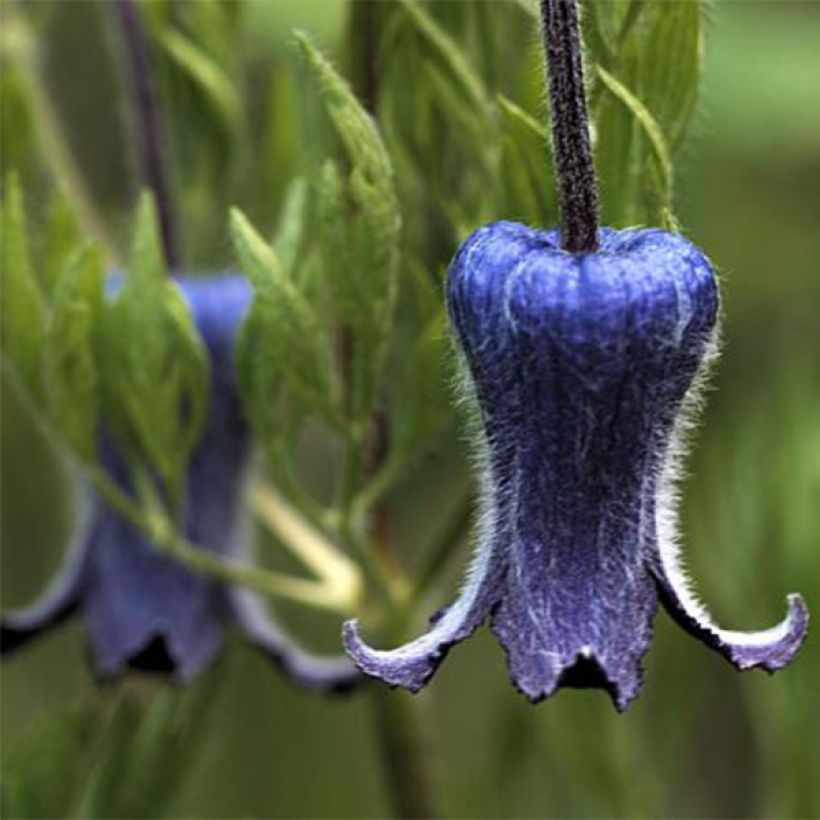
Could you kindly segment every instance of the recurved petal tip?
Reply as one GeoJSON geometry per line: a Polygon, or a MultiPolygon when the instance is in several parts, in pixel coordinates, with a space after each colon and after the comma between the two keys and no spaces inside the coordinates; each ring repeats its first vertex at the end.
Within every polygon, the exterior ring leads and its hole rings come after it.
{"type": "Polygon", "coordinates": [[[720,630],[717,634],[720,648],[732,663],[740,669],[759,667],[771,672],[778,670],[791,662],[804,643],[809,627],[809,613],[807,605],[800,594],[792,593],[787,596],[787,613],[782,621],[770,629],[753,632],[730,631],[720,630]]]}
{"type": "Polygon", "coordinates": [[[57,626],[71,616],[78,606],[82,595],[88,546],[86,537],[81,537],[72,548],[65,565],[41,597],[28,607],[4,613],[0,619],[0,655],[5,656],[13,652],[52,627],[57,626]]]}
{"type": "Polygon", "coordinates": [[[400,686],[414,693],[423,688],[437,668],[440,658],[436,658],[435,653],[411,651],[415,642],[391,651],[373,649],[361,639],[358,620],[350,620],[343,624],[343,639],[345,650],[361,672],[371,677],[377,678],[392,686],[400,686]]]}
{"type": "Polygon", "coordinates": [[[758,668],[773,672],[789,664],[794,658],[805,640],[809,625],[809,611],[801,595],[794,593],[787,596],[787,613],[784,619],[771,628],[755,631],[738,631],[722,629],[717,626],[680,580],[681,576],[661,572],[656,574],[661,599],[668,612],[679,625],[695,637],[721,653],[739,670],[758,668]]]}

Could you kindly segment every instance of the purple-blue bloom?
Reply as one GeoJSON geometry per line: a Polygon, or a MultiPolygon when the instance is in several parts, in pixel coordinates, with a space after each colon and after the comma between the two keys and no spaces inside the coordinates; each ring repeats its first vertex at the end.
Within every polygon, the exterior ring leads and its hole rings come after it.
{"type": "MultiPolygon", "coordinates": [[[[95,493],[66,564],[44,596],[28,608],[3,614],[0,644],[4,656],[81,610],[84,616],[96,669],[103,680],[119,674],[127,667],[168,674],[179,682],[188,682],[213,660],[223,644],[226,627],[234,625],[292,679],[305,687],[321,690],[343,689],[354,683],[359,674],[349,660],[316,657],[295,646],[268,614],[261,599],[246,589],[225,585],[194,573],[158,552],[144,535],[121,517],[95,493]]],[[[190,541],[229,559],[246,560],[246,540],[243,533],[242,497],[251,446],[249,430],[238,399],[233,362],[233,341],[251,298],[251,288],[243,276],[227,274],[209,278],[177,277],[209,355],[211,367],[211,393],[208,419],[189,465],[185,492],[184,535],[190,541]]],[[[128,489],[126,465],[117,449],[107,440],[102,443],[102,460],[107,471],[123,488],[128,489]]]]}
{"type": "Polygon", "coordinates": [[[786,619],[771,629],[749,633],[724,630],[715,625],[690,591],[678,561],[674,527],[676,462],[694,381],[713,347],[719,299],[717,283],[707,258],[684,238],[659,230],[600,230],[598,252],[573,254],[561,250],[558,231],[545,232],[507,221],[477,229],[461,246],[449,268],[447,304],[481,413],[484,475],[481,524],[476,555],[460,595],[423,636],[393,650],[377,650],[363,643],[355,620],[344,625],[346,650],[363,672],[415,692],[425,686],[450,648],[488,620],[505,650],[513,683],[534,702],[564,686],[604,688],[621,710],[640,692],[643,658],[651,638],[654,615],[659,601],[683,628],[722,654],[738,668],[778,669],[792,660],[808,632],[808,612],[800,595],[789,595],[786,619]]]}

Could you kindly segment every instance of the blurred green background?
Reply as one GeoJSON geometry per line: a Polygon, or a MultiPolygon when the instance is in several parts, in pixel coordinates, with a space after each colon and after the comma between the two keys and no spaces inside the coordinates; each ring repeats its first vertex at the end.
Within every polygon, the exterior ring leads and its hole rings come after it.
{"type": "MultiPolygon", "coordinates": [[[[765,626],[782,617],[786,592],[801,590],[815,616],[820,610],[820,82],[820,3],[719,1],[710,9],[704,81],[695,125],[677,166],[677,207],[686,232],[721,268],[724,294],[723,352],[691,461],[683,511],[685,553],[698,589],[720,623],[732,629],[765,626]]],[[[740,675],[661,616],[647,662],[644,693],[625,715],[616,715],[603,693],[567,691],[534,708],[508,685],[502,653],[485,631],[457,648],[420,699],[428,717],[431,763],[442,809],[449,816],[492,817],[587,816],[820,817],[820,649],[815,629],[794,665],[772,678],[758,672],[740,675]]],[[[235,641],[215,672],[221,679],[193,760],[169,812],[176,817],[370,817],[388,812],[368,692],[336,701],[297,693],[247,648],[235,641]]],[[[69,3],[33,14],[50,47],[49,85],[68,121],[67,134],[116,232],[133,192],[117,116],[121,103],[112,76],[98,68],[106,56],[95,3],[69,3]]],[[[2,440],[3,607],[30,601],[59,561],[71,531],[70,483],[8,390],[4,390],[2,440]]],[[[72,705],[111,703],[123,687],[139,700],[150,700],[158,685],[136,680],[98,692],[88,670],[81,623],[77,620],[1,667],[3,759],[13,756],[45,713],[72,705]]],[[[343,2],[279,2],[246,3],[241,23],[242,59],[250,68],[243,91],[256,106],[265,104],[255,80],[271,61],[282,68],[279,84],[263,93],[298,96],[288,32],[299,27],[315,32],[323,44],[340,55],[345,11],[343,2]]],[[[447,450],[429,455],[439,481],[400,487],[391,498],[409,550],[417,530],[429,531],[452,474],[447,450]]],[[[184,204],[208,242],[189,239],[188,256],[204,266],[228,257],[225,230],[205,230],[196,210],[211,182],[194,168],[184,204]]],[[[24,165],[41,182],[48,175],[25,155],[31,139],[10,89],[3,87],[4,165],[24,165]]],[[[260,181],[242,204],[269,223],[291,167],[271,177],[263,164],[260,181]]],[[[299,153],[294,131],[273,126],[264,134],[243,136],[260,151],[299,153]]],[[[230,179],[255,174],[255,154],[235,168],[211,167],[230,198],[230,179]]],[[[320,639],[333,634],[335,623],[316,626],[320,639]]],[[[187,109],[171,110],[177,130],[187,109]]]]}

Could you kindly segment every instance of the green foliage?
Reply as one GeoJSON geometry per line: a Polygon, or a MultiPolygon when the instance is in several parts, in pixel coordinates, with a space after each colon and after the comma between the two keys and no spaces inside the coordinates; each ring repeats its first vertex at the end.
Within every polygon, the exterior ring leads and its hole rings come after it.
{"type": "Polygon", "coordinates": [[[273,245],[276,249],[276,253],[285,274],[291,277],[298,277],[297,265],[302,256],[308,233],[306,222],[309,190],[307,180],[297,176],[291,183],[287,189],[273,241],[273,245]]]}
{"type": "Polygon", "coordinates": [[[71,261],[62,265],[64,271],[55,284],[52,308],[45,332],[43,368],[47,407],[52,423],[66,445],[84,462],[93,462],[97,451],[99,400],[99,379],[96,335],[99,331],[104,275],[102,259],[98,249],[89,247],[74,256],[71,261]]]}
{"type": "Polygon", "coordinates": [[[35,275],[29,248],[22,192],[16,176],[10,176],[6,181],[2,214],[2,231],[0,251],[0,290],[2,309],[0,317],[0,337],[4,361],[10,365],[24,390],[37,399],[41,394],[39,377],[43,343],[44,303],[35,275]]]}
{"type": "Polygon", "coordinates": [[[329,341],[312,308],[280,265],[272,249],[261,237],[242,213],[235,209],[231,215],[231,232],[240,266],[252,283],[255,297],[241,330],[236,349],[236,355],[241,391],[249,414],[264,443],[281,437],[281,416],[278,400],[286,386],[298,403],[321,416],[327,423],[338,424],[335,406],[335,389],[329,358],[329,341]]]}
{"type": "Polygon", "coordinates": [[[45,226],[45,244],[42,263],[42,277],[44,290],[51,297],[57,284],[82,241],[80,228],[73,208],[64,189],[58,188],[52,197],[45,226]]]}
{"type": "Polygon", "coordinates": [[[349,380],[346,411],[352,419],[362,421],[367,417],[374,402],[392,328],[398,289],[398,246],[401,221],[393,180],[393,167],[375,123],[358,102],[347,84],[307,38],[300,36],[298,42],[303,56],[318,80],[329,115],[345,150],[350,172],[344,177],[333,161],[325,162],[319,182],[319,217],[324,279],[331,295],[335,312],[349,334],[350,342],[349,380]]]}
{"type": "MultiPolygon", "coordinates": [[[[499,189],[498,167],[499,155],[497,119],[492,94],[456,33],[449,30],[434,12],[440,9],[410,0],[398,5],[385,35],[384,50],[392,56],[386,66],[380,119],[400,170],[399,181],[407,214],[411,208],[425,215],[425,221],[408,226],[407,253],[419,254],[430,240],[449,226],[447,241],[450,246],[461,239],[479,222],[492,217],[499,189]],[[417,74],[421,75],[421,81],[408,84],[406,77],[417,74]]],[[[488,14],[496,21],[498,12],[490,10],[488,14]]]]}
{"type": "Polygon", "coordinates": [[[552,157],[550,137],[547,128],[512,101],[500,95],[497,102],[502,116],[503,142],[502,174],[505,185],[510,216],[532,224],[548,225],[553,219],[556,211],[555,190],[552,178],[552,157]]]}
{"type": "Polygon", "coordinates": [[[216,677],[212,677],[191,693],[169,689],[144,702],[126,694],[120,695],[109,709],[101,703],[86,707],[51,711],[43,714],[36,720],[25,739],[4,756],[4,773],[0,802],[4,816],[18,818],[68,817],[113,818],[158,817],[166,813],[198,751],[207,710],[213,700],[216,677]]]}
{"type": "Polygon", "coordinates": [[[69,809],[75,802],[80,781],[87,763],[82,759],[81,750],[87,749],[94,734],[94,719],[89,710],[71,709],[40,716],[28,731],[26,741],[4,755],[2,787],[0,791],[0,803],[4,817],[29,818],[62,817],[70,816],[69,809]]]}
{"type": "Polygon", "coordinates": [[[702,61],[702,2],[648,3],[641,0],[622,0],[610,3],[588,2],[584,3],[584,20],[592,84],[592,110],[595,126],[596,163],[600,177],[604,223],[616,227],[639,224],[654,225],[674,224],[672,213],[672,158],[681,145],[694,110],[702,61]]]}
{"type": "Polygon", "coordinates": [[[207,354],[179,289],[167,276],[158,235],[155,211],[151,198],[143,194],[136,216],[128,275],[103,315],[101,343],[107,421],[127,453],[153,467],[164,482],[174,501],[179,501],[187,461],[200,435],[207,411],[209,374],[207,354]]]}
{"type": "MultiPolygon", "coordinates": [[[[235,349],[242,394],[258,443],[295,455],[294,484],[276,487],[292,500],[301,490],[325,501],[345,466],[339,447],[375,408],[383,425],[385,455],[376,476],[357,475],[360,507],[379,499],[392,519],[390,546],[399,573],[414,565],[444,517],[465,466],[452,399],[452,356],[441,288],[457,242],[483,221],[510,217],[548,228],[558,221],[537,24],[537,0],[382,3],[377,110],[369,117],[330,62],[302,40],[305,73],[286,58],[289,14],[314,16],[332,50],[343,4],[158,2],[141,5],[148,16],[173,154],[177,214],[184,225],[189,268],[221,269],[230,250],[223,227],[226,203],[239,203],[231,227],[239,269],[251,278],[256,296],[235,349]],[[347,377],[355,396],[355,419],[345,418],[347,377]]],[[[754,4],[717,5],[729,19],[713,31],[732,40],[717,95],[732,112],[714,111],[703,146],[722,128],[722,154],[687,184],[688,221],[703,248],[737,272],[726,285],[728,351],[695,458],[683,529],[694,576],[723,621],[743,624],[780,615],[780,593],[798,588],[817,601],[818,410],[813,262],[818,256],[809,191],[798,186],[816,152],[812,111],[817,39],[803,12],[752,11],[754,4]],[[772,133],[793,152],[797,119],[803,124],[801,162],[770,154],[772,133]],[[769,181],[756,196],[748,184],[765,164],[769,181]],[[749,235],[766,237],[750,251],[749,235]],[[792,332],[797,343],[776,348],[792,332]]],[[[455,688],[440,680],[435,707],[451,815],[815,816],[817,735],[805,729],[817,709],[817,654],[808,645],[794,667],[773,679],[739,676],[667,627],[660,617],[643,699],[618,722],[593,693],[566,693],[535,711],[508,691],[494,646],[453,654],[455,688]],[[660,732],[685,761],[683,768],[656,743],[660,732]]],[[[85,458],[93,457],[93,425],[104,412],[139,464],[174,451],[165,473],[177,473],[195,436],[196,397],[205,393],[200,346],[151,236],[122,273],[119,295],[100,296],[101,261],[83,243],[65,199],[54,201],[43,241],[28,242],[20,195],[3,190],[3,364],[19,372],[64,441],[85,458]]],[[[698,96],[704,21],[701,1],[587,0],[583,5],[591,115],[606,225],[672,225],[677,168],[698,96]]],[[[227,720],[237,759],[202,775],[178,811],[338,815],[385,814],[376,783],[354,762],[370,748],[345,730],[360,723],[360,704],[327,706],[236,676],[240,715],[227,720]],[[264,759],[276,737],[287,737],[271,785],[245,764],[256,755],[264,759]],[[339,782],[334,790],[306,790],[306,779],[339,782]],[[276,731],[259,733],[259,714],[268,714],[276,731]]],[[[165,790],[180,782],[186,753],[165,729],[175,721],[129,703],[102,717],[76,712],[32,730],[31,741],[4,755],[3,811],[6,816],[156,816],[169,806],[165,790]]],[[[45,200],[24,87],[5,70],[0,76],[4,161],[22,165],[28,205],[45,200]]],[[[30,705],[30,689],[52,686],[21,668],[4,673],[5,703],[30,705]]],[[[94,145],[97,119],[67,121],[64,131],[94,145]]],[[[41,477],[8,450],[9,469],[36,483],[41,477]]],[[[320,523],[340,543],[336,505],[320,523]]],[[[3,540],[29,546],[30,530],[22,526],[3,540]]],[[[70,92],[73,77],[52,79],[54,95],[70,92]]],[[[440,589],[421,610],[446,600],[440,589]]],[[[31,549],[30,567],[39,568],[42,555],[31,549]]]]}
{"type": "Polygon", "coordinates": [[[453,38],[417,0],[401,0],[401,4],[406,11],[409,18],[418,30],[429,47],[432,56],[440,67],[444,69],[457,88],[459,94],[464,96],[473,108],[481,109],[486,103],[486,93],[481,78],[473,68],[458,42],[453,38]]]}
{"type": "Polygon", "coordinates": [[[657,122],[644,104],[612,75],[599,65],[597,69],[598,76],[606,90],[624,106],[642,131],[649,144],[656,174],[656,185],[660,211],[658,219],[666,228],[667,214],[672,214],[672,191],[673,175],[672,164],[666,140],[657,122]]]}

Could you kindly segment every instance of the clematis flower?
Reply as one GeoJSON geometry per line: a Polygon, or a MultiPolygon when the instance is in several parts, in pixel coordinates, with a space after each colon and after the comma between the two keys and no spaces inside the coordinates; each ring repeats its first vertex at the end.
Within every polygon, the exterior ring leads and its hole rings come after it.
{"type": "Polygon", "coordinates": [[[503,221],[476,230],[462,245],[450,267],[447,286],[448,308],[480,408],[484,443],[483,513],[476,555],[459,598],[416,640],[387,652],[364,644],[355,621],[344,628],[347,651],[363,672],[415,692],[425,685],[449,650],[487,619],[506,652],[512,682],[533,702],[549,696],[561,686],[604,688],[621,710],[639,693],[642,677],[641,662],[649,644],[658,601],[686,631],[722,654],[739,669],[759,667],[773,672],[791,661],[806,636],[809,615],[801,596],[789,595],[786,619],[769,630],[745,633],[718,628],[692,594],[678,562],[674,525],[674,480],[692,384],[713,346],[718,303],[717,284],[708,260],[684,238],[658,230],[600,230],[598,253],[571,254],[561,250],[558,233],[541,231],[503,221]]]}
{"type": "MultiPolygon", "coordinates": [[[[196,574],[158,552],[143,535],[95,494],[66,565],[42,598],[30,607],[3,615],[0,639],[3,655],[14,651],[78,611],[83,612],[97,672],[103,680],[121,673],[126,667],[171,675],[177,682],[188,682],[213,660],[220,649],[227,626],[234,626],[292,679],[305,687],[321,690],[346,688],[359,676],[349,660],[316,657],[297,647],[268,615],[260,598],[245,589],[222,584],[196,574]]],[[[185,497],[184,536],[223,557],[242,560],[245,556],[241,509],[245,473],[250,451],[249,431],[238,400],[234,378],[232,351],[236,330],[250,302],[251,290],[246,280],[237,274],[206,278],[179,277],[178,281],[210,356],[212,393],[206,426],[189,464],[185,497]]],[[[110,475],[127,490],[125,463],[111,442],[103,442],[102,460],[110,475]]]]}

